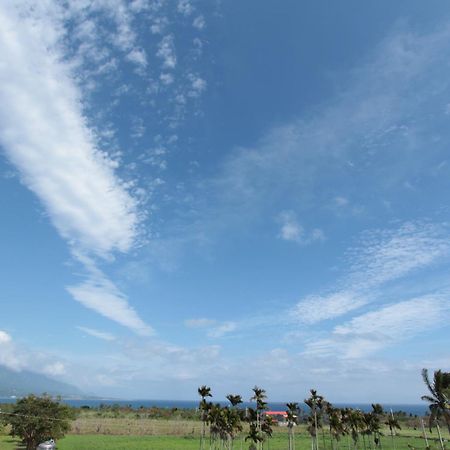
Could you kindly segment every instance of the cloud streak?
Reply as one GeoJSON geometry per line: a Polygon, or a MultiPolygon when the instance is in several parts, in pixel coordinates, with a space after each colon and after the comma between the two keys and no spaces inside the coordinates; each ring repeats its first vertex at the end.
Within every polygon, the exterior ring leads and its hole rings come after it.
{"type": "Polygon", "coordinates": [[[0,111],[1,143],[8,157],[19,170],[25,185],[37,195],[44,205],[52,222],[63,237],[72,245],[100,254],[104,254],[115,250],[128,251],[136,239],[138,220],[136,203],[114,172],[115,163],[97,149],[94,136],[88,127],[81,106],[81,96],[74,82],[68,66],[62,62],[63,56],[60,51],[59,34],[47,32],[54,24],[41,16],[20,18],[14,7],[4,5],[0,10],[0,45],[2,49],[2,62],[0,66],[0,78],[3,88],[0,94],[2,107],[0,111]]]}
{"type": "MultiPolygon", "coordinates": [[[[18,168],[23,182],[42,202],[50,220],[60,234],[68,243],[74,255],[84,264],[88,259],[85,255],[108,257],[115,252],[128,252],[138,239],[139,214],[137,201],[130,195],[125,184],[115,173],[116,163],[97,147],[95,137],[83,113],[82,97],[69,64],[64,62],[64,49],[61,43],[64,37],[63,12],[58,5],[48,0],[27,10],[27,2],[3,2],[0,7],[0,47],[3,51],[0,66],[0,81],[3,87],[0,91],[0,143],[10,161],[18,168]]],[[[91,275],[87,281],[77,286],[67,288],[77,301],[107,317],[142,334],[149,334],[151,329],[140,319],[123,294],[99,270],[92,270],[93,262],[87,265],[91,275]]]]}
{"type": "Polygon", "coordinates": [[[76,285],[68,286],[67,290],[73,297],[76,301],[106,317],[126,327],[143,336],[151,336],[155,331],[141,319],[133,308],[129,303],[126,295],[121,292],[114,283],[105,276],[95,265],[92,261],[85,259],[85,265],[91,274],[88,279],[76,285]]]}
{"type": "Polygon", "coordinates": [[[102,340],[109,341],[113,341],[116,339],[115,336],[110,333],[101,331],[94,329],[82,326],[78,326],[77,328],[81,331],[91,336],[102,340]]]}
{"type": "Polygon", "coordinates": [[[434,224],[423,222],[408,222],[395,229],[373,231],[364,234],[359,246],[348,251],[345,259],[349,268],[348,273],[339,280],[336,287],[325,294],[308,296],[298,302],[291,312],[291,316],[301,323],[312,324],[329,319],[333,319],[346,314],[378,299],[378,290],[391,282],[405,278],[417,271],[445,261],[450,257],[450,242],[448,238],[448,226],[444,224],[434,224]]]}
{"type": "Polygon", "coordinates": [[[438,328],[444,326],[450,318],[450,302],[448,293],[438,293],[434,295],[428,295],[387,305],[379,309],[368,312],[353,318],[349,321],[334,328],[330,338],[322,339],[311,342],[306,345],[305,354],[317,356],[339,356],[343,358],[363,358],[386,347],[396,344],[401,341],[409,339],[425,331],[438,328]]]}

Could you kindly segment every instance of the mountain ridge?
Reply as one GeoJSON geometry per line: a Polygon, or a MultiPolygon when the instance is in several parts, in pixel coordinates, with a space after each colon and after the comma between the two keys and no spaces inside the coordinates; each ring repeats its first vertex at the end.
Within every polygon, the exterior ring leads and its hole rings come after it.
{"type": "Polygon", "coordinates": [[[68,383],[56,380],[48,376],[35,372],[27,370],[15,371],[5,366],[0,365],[0,397],[18,397],[25,396],[29,394],[35,394],[39,395],[46,393],[52,396],[73,397],[87,397],[79,388],[68,383]]]}

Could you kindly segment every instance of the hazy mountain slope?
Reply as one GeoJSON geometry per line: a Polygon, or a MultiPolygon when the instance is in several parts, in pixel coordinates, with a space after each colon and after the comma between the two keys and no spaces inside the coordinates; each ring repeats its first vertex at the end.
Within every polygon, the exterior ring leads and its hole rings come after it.
{"type": "Polygon", "coordinates": [[[26,395],[30,393],[41,394],[45,392],[52,395],[71,396],[81,396],[84,394],[77,388],[69,384],[58,381],[44,375],[28,371],[16,372],[3,366],[0,366],[0,397],[8,397],[13,395],[20,396],[26,395]]]}

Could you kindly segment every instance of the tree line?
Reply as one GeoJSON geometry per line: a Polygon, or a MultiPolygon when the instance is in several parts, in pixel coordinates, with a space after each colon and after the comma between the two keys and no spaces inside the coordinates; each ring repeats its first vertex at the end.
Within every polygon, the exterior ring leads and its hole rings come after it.
{"type": "MultiPolygon", "coordinates": [[[[311,389],[309,395],[304,401],[309,410],[305,419],[307,429],[311,438],[311,450],[330,450],[327,446],[327,442],[331,441],[331,450],[336,450],[344,439],[349,450],[383,450],[381,439],[383,427],[389,430],[391,449],[396,450],[396,436],[400,426],[398,414],[384,411],[381,405],[373,403],[371,411],[365,412],[351,408],[339,408],[334,406],[315,390],[311,389]]],[[[255,385],[251,399],[255,406],[243,409],[240,405],[243,401],[240,395],[234,394],[226,396],[229,404],[225,406],[209,401],[212,396],[210,387],[202,386],[197,390],[200,397],[199,409],[202,425],[200,441],[200,450],[205,450],[207,446],[211,450],[234,450],[237,438],[241,436],[240,447],[245,441],[251,450],[269,449],[274,424],[272,418],[265,413],[268,407],[266,391],[255,385]]],[[[27,450],[35,449],[40,442],[51,439],[60,439],[71,430],[71,422],[75,417],[75,410],[56,399],[46,396],[30,395],[18,400],[10,410],[0,410],[0,424],[9,425],[11,436],[20,438],[27,450]]],[[[442,438],[440,424],[445,424],[450,434],[450,372],[435,371],[431,379],[427,370],[423,368],[422,376],[429,393],[420,398],[429,404],[428,428],[437,430],[441,449],[445,450],[445,444],[442,438]]],[[[295,428],[303,417],[297,402],[286,403],[286,424],[288,428],[288,450],[295,450],[295,428]]],[[[429,443],[425,427],[422,421],[422,433],[428,449],[429,443]]]]}
{"type": "MultiPolygon", "coordinates": [[[[337,450],[343,438],[349,450],[382,450],[382,428],[388,428],[392,450],[396,450],[396,441],[397,431],[401,429],[398,415],[392,411],[385,411],[378,402],[371,405],[372,410],[367,412],[347,407],[343,408],[335,407],[315,390],[311,388],[309,398],[303,399],[310,412],[306,417],[306,425],[311,438],[311,450],[329,450],[326,442],[331,441],[331,450],[337,450]]],[[[200,442],[200,450],[205,450],[207,444],[210,450],[232,450],[238,435],[249,444],[249,450],[261,450],[273,435],[273,418],[265,413],[268,409],[266,391],[256,386],[252,389],[253,395],[250,400],[254,402],[256,407],[238,408],[243,401],[241,395],[231,394],[226,397],[230,404],[225,406],[207,400],[212,396],[210,387],[205,385],[198,388],[198,393],[201,397],[199,408],[202,427],[200,442]],[[209,442],[207,443],[206,428],[209,427],[209,442]],[[243,436],[244,424],[246,432],[243,436]]],[[[421,398],[429,403],[428,429],[437,429],[441,449],[445,450],[445,444],[441,434],[440,421],[445,422],[450,435],[450,372],[435,371],[431,381],[427,369],[423,369],[422,376],[429,393],[421,398]]],[[[300,423],[302,415],[298,402],[286,403],[285,417],[288,430],[288,450],[295,450],[295,438],[294,427],[300,423]]],[[[422,419],[422,434],[428,450],[429,442],[424,424],[422,419]]]]}

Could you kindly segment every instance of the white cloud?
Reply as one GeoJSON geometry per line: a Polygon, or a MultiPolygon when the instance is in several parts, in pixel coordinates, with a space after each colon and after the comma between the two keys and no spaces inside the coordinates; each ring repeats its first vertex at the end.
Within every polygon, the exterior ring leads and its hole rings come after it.
{"type": "Polygon", "coordinates": [[[215,320],[206,318],[197,318],[195,319],[188,319],[184,321],[185,326],[189,328],[203,328],[211,326],[215,324],[216,322],[215,320]]]}
{"type": "Polygon", "coordinates": [[[4,331],[0,330],[0,345],[3,344],[11,342],[11,336],[7,333],[4,331]]]}
{"type": "Polygon", "coordinates": [[[419,269],[441,262],[450,256],[450,242],[448,238],[448,226],[444,224],[435,224],[423,222],[408,222],[395,229],[369,232],[364,235],[360,246],[349,251],[347,258],[351,265],[351,272],[347,280],[361,289],[368,289],[405,276],[419,269]]]}
{"type": "Polygon", "coordinates": [[[177,61],[175,50],[174,39],[173,35],[166,35],[160,42],[158,47],[157,56],[162,59],[163,63],[163,67],[167,69],[173,69],[176,67],[177,61]]]}
{"type": "Polygon", "coordinates": [[[189,97],[198,97],[206,90],[207,86],[207,81],[193,74],[189,74],[188,77],[191,83],[191,87],[188,93],[189,97]]]}
{"type": "Polygon", "coordinates": [[[80,100],[80,94],[73,80],[68,66],[63,63],[59,45],[59,35],[49,31],[59,26],[46,17],[20,17],[14,7],[9,7],[4,4],[0,8],[0,47],[2,51],[2,63],[0,67],[0,80],[3,88],[0,92],[0,125],[2,130],[0,141],[8,157],[20,171],[24,183],[39,197],[60,234],[74,246],[78,245],[100,254],[108,253],[114,250],[127,251],[135,240],[138,221],[135,202],[114,173],[114,162],[96,148],[95,140],[83,116],[80,100]]]}
{"type": "Polygon", "coordinates": [[[359,245],[347,252],[346,261],[349,267],[347,273],[337,282],[337,286],[326,294],[309,296],[299,301],[291,311],[291,317],[303,323],[313,324],[323,320],[332,319],[338,317],[376,300],[379,296],[378,290],[387,283],[407,277],[419,270],[444,261],[450,259],[450,242],[448,238],[448,228],[446,224],[433,224],[421,222],[408,222],[394,229],[369,232],[364,234],[359,245]]]}
{"type": "Polygon", "coordinates": [[[435,329],[445,325],[450,320],[450,301],[448,292],[432,295],[428,295],[384,306],[377,310],[371,311],[353,318],[349,322],[336,326],[329,338],[313,341],[307,344],[305,354],[320,356],[338,355],[344,358],[365,358],[370,354],[431,329],[435,329]]]}
{"type": "Polygon", "coordinates": [[[203,15],[199,15],[201,16],[196,17],[193,22],[193,27],[199,29],[197,30],[201,30],[205,28],[206,23],[205,19],[203,15]]]}
{"type": "Polygon", "coordinates": [[[368,303],[368,298],[362,295],[359,295],[349,291],[341,291],[322,296],[312,295],[307,297],[298,303],[291,312],[292,317],[299,322],[307,324],[313,324],[321,321],[338,317],[356,309],[368,303]]]}
{"type": "Polygon", "coordinates": [[[0,366],[4,366],[15,371],[30,370],[34,372],[42,373],[48,375],[57,376],[65,374],[65,364],[56,356],[41,350],[30,349],[16,343],[10,335],[0,329],[0,366]]]}
{"type": "Polygon", "coordinates": [[[208,337],[215,338],[220,338],[231,332],[236,330],[238,326],[236,322],[228,321],[222,322],[218,322],[217,320],[205,318],[197,318],[195,319],[189,319],[184,321],[185,326],[189,328],[207,329],[206,333],[208,337]]]}
{"type": "Polygon", "coordinates": [[[146,68],[148,63],[147,62],[147,57],[145,51],[142,49],[136,49],[136,48],[132,50],[127,54],[127,59],[139,66],[143,68],[146,68]]]}
{"type": "Polygon", "coordinates": [[[52,376],[60,376],[65,374],[66,372],[66,368],[64,364],[60,362],[56,362],[44,366],[42,370],[43,373],[52,376]]]}
{"type": "Polygon", "coordinates": [[[235,331],[238,325],[234,322],[225,322],[215,327],[210,329],[207,333],[209,337],[214,338],[220,338],[231,332],[235,331]]]}
{"type": "Polygon", "coordinates": [[[91,263],[87,262],[86,265],[90,271],[90,277],[85,281],[77,285],[67,287],[68,292],[72,295],[74,299],[85,306],[122,325],[131,329],[142,336],[149,336],[154,333],[153,329],[140,318],[132,306],[129,305],[127,297],[99,270],[91,263]]]}
{"type": "Polygon", "coordinates": [[[162,73],[161,72],[160,77],[161,82],[165,85],[169,85],[173,83],[174,81],[174,76],[170,73],[162,73]]]}
{"type": "Polygon", "coordinates": [[[338,196],[336,197],[335,197],[334,201],[336,205],[336,206],[343,207],[348,205],[349,204],[349,200],[346,197],[338,196]]]}
{"type": "MultiPolygon", "coordinates": [[[[450,84],[446,71],[441,70],[449,52],[450,26],[446,25],[439,30],[425,35],[416,35],[402,28],[396,29],[347,77],[348,81],[330,101],[305,119],[295,119],[269,130],[251,147],[235,148],[225,161],[222,174],[211,182],[225,215],[230,216],[230,211],[243,220],[254,217],[271,207],[276,208],[286,197],[287,192],[294,192],[301,211],[308,211],[329,199],[329,193],[342,189],[342,183],[345,178],[353,181],[348,184],[348,197],[338,196],[336,206],[345,207],[349,198],[356,201],[396,194],[405,180],[422,177],[425,161],[430,164],[447,151],[443,146],[428,147],[430,127],[423,113],[424,108],[429,111],[431,97],[439,103],[443,92],[448,96],[450,84]],[[323,181],[327,181],[327,194],[323,188],[323,181]],[[392,148],[398,149],[395,153],[388,151],[392,148]],[[429,84],[428,79],[433,79],[433,86],[429,84]]],[[[365,212],[363,205],[351,211],[357,214],[365,212]]],[[[431,130],[431,136],[441,132],[431,130]]]]}
{"type": "Polygon", "coordinates": [[[109,341],[113,341],[116,339],[114,335],[110,333],[101,331],[94,329],[82,326],[78,326],[77,328],[81,331],[89,335],[102,340],[109,341]]]}
{"type": "Polygon", "coordinates": [[[284,240],[300,243],[302,240],[304,232],[303,229],[296,219],[295,214],[291,211],[285,211],[280,214],[279,220],[281,224],[281,227],[279,237],[284,240]]]}
{"type": "Polygon", "coordinates": [[[192,14],[194,10],[194,8],[190,0],[179,0],[177,5],[177,9],[179,13],[185,16],[188,16],[192,14]]]}
{"type": "MultiPolygon", "coordinates": [[[[9,159],[19,170],[23,183],[36,194],[44,206],[49,218],[60,234],[69,243],[73,255],[84,265],[88,259],[86,255],[109,257],[114,251],[127,252],[132,248],[138,237],[139,214],[137,201],[130,195],[125,184],[114,172],[118,164],[97,148],[95,137],[83,113],[81,93],[75,81],[71,65],[64,62],[64,30],[62,22],[64,15],[59,6],[51,1],[41,2],[32,8],[27,8],[28,2],[3,2],[0,6],[0,45],[2,56],[0,67],[0,81],[3,87],[0,91],[0,142],[9,159]]],[[[123,294],[99,271],[92,275],[92,260],[85,267],[91,271],[91,277],[85,283],[67,288],[76,300],[104,315],[143,334],[149,333],[150,328],[142,322],[123,294]]],[[[129,45],[123,42],[124,48],[130,47],[133,39],[123,30],[123,36],[129,36],[129,45]]],[[[127,15],[120,7],[114,14],[127,15]]]]}
{"type": "Polygon", "coordinates": [[[321,241],[325,240],[325,236],[322,230],[317,228],[313,229],[311,233],[306,233],[304,229],[298,221],[295,213],[291,210],[281,212],[277,218],[277,221],[280,225],[280,230],[278,236],[281,239],[288,241],[296,242],[298,244],[305,245],[317,241],[321,241]]]}

